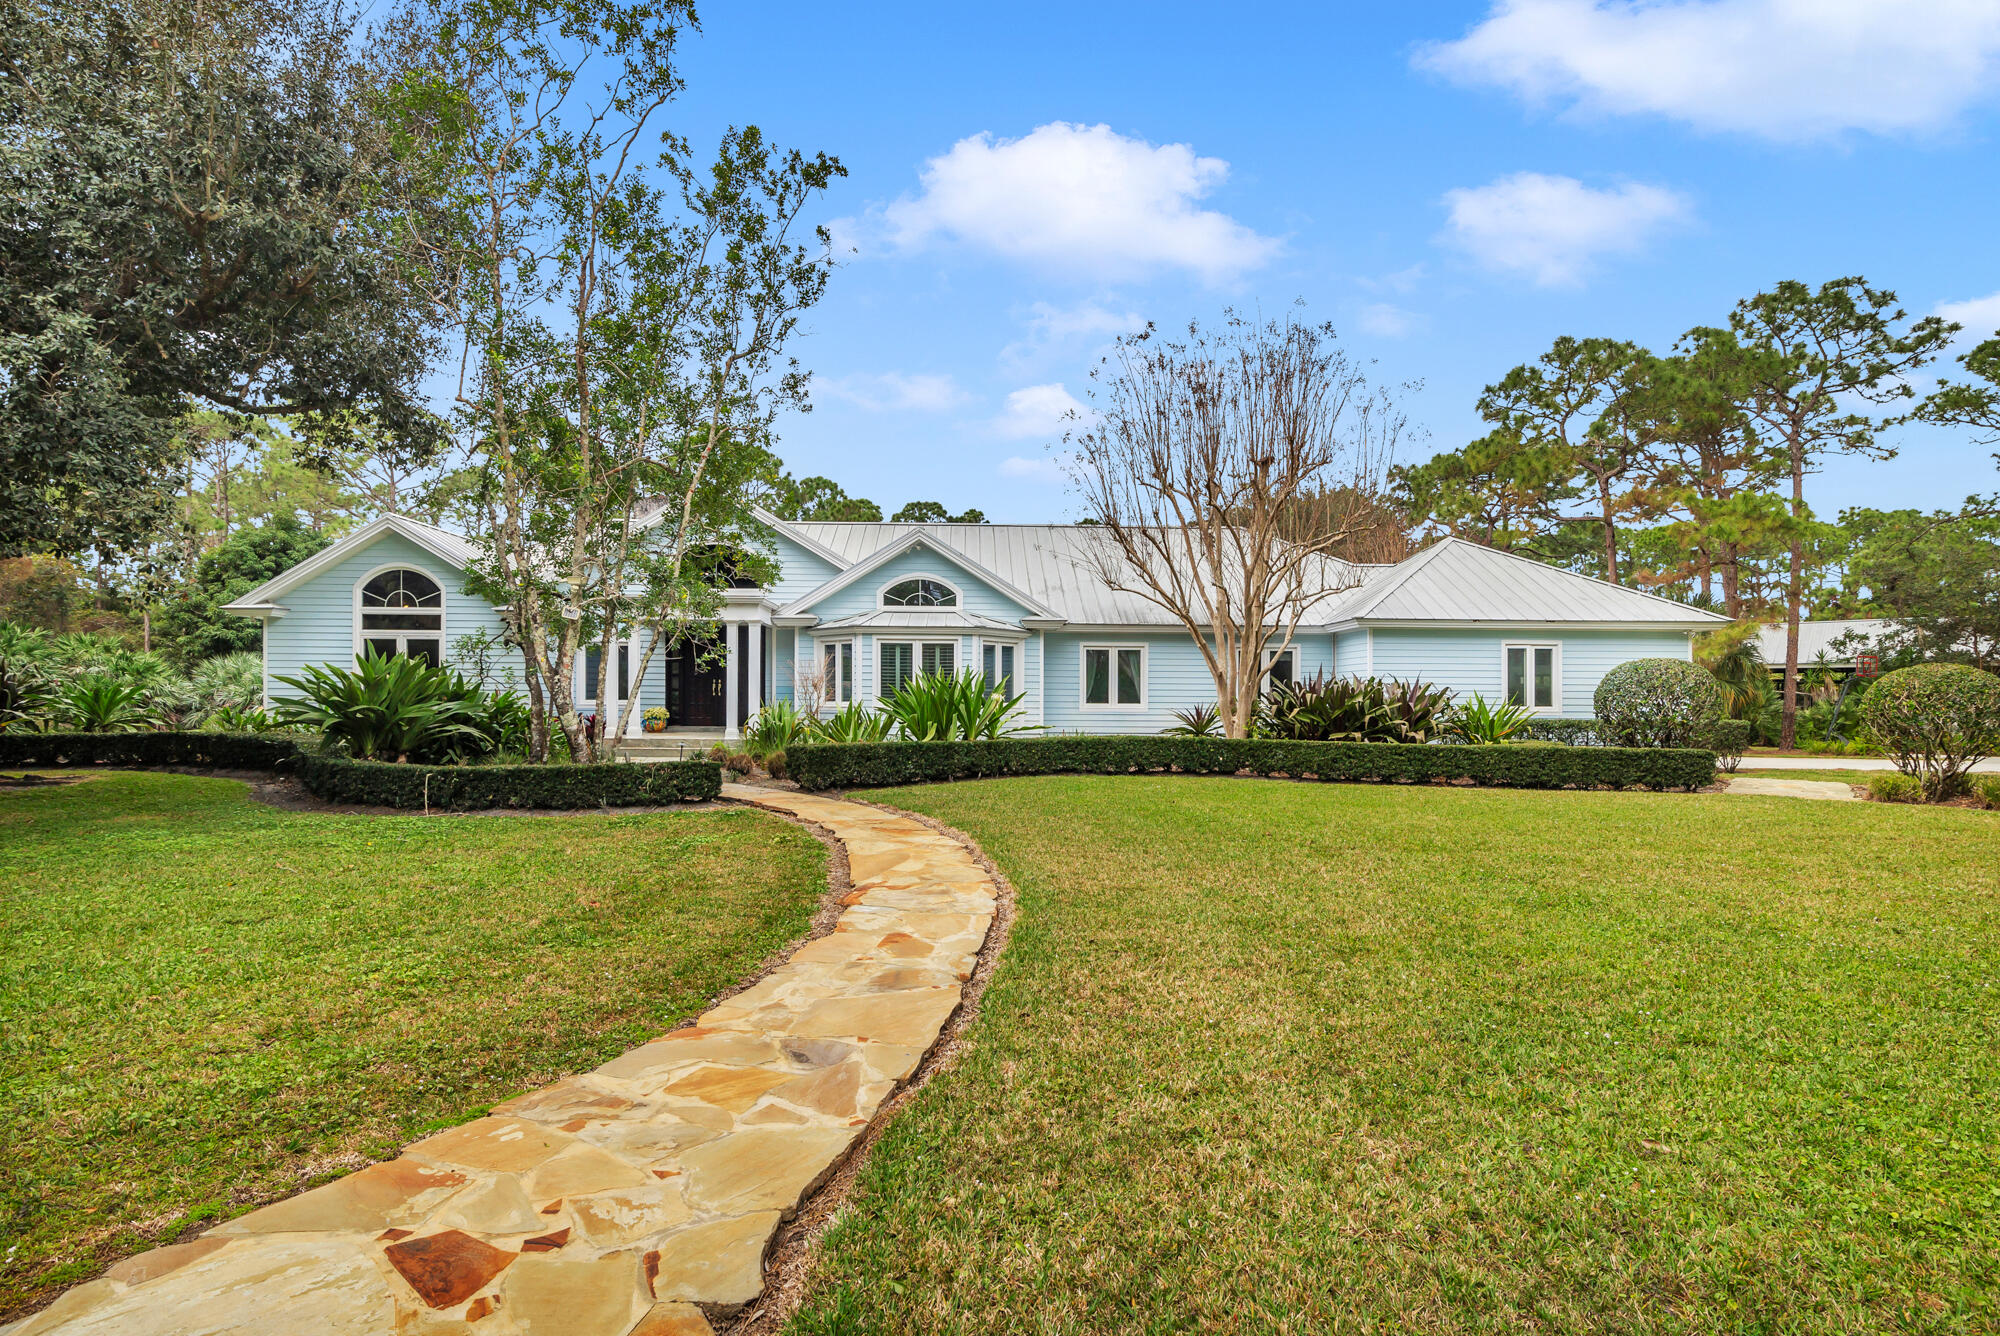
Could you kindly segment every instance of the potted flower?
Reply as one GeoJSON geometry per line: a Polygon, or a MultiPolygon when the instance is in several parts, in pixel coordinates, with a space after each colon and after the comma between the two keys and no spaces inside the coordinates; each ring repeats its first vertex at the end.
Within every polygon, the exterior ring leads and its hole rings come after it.
{"type": "Polygon", "coordinates": [[[662,733],[667,727],[669,715],[666,708],[659,706],[647,707],[643,712],[643,727],[647,733],[662,733]]]}

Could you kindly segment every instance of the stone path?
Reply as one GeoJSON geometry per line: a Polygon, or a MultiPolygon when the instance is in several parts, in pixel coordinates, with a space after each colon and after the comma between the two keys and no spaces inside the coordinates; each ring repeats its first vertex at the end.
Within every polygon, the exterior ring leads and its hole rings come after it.
{"type": "Polygon", "coordinates": [[[1736,795],[1765,796],[1783,796],[1818,800],[1857,801],[1851,785],[1845,782],[1800,780],[1779,778],[1746,776],[1727,777],[1726,793],[1736,795]]]}
{"type": "Polygon", "coordinates": [[[780,1222],[833,1169],[896,1086],[913,1072],[957,1006],[995,913],[996,887],[962,845],[909,818],[834,799],[729,785],[724,796],[790,813],[830,829],[847,848],[853,885],[833,933],[804,944],[783,966],[698,1019],[595,1070],[505,1102],[488,1116],[413,1144],[399,1157],[235,1219],[196,1239],[128,1259],[0,1336],[216,1336],[232,1332],[265,1336],[698,1336],[761,1292],[765,1252],[780,1222]]]}

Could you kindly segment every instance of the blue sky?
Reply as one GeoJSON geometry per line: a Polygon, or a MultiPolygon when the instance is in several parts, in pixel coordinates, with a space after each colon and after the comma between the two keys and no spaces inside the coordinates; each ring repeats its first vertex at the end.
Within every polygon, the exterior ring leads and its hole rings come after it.
{"type": "MultiPolygon", "coordinates": [[[[889,507],[920,497],[1018,522],[1074,517],[1047,459],[1065,396],[1085,399],[1089,371],[1119,328],[1148,318],[1168,328],[1233,307],[1276,315],[1299,297],[1388,381],[1423,380],[1409,408],[1430,437],[1406,457],[1457,447],[1475,433],[1478,390],[1564,333],[1632,338],[1661,350],[1690,325],[1722,322],[1732,302],[1780,279],[1864,274],[1920,315],[1944,307],[1988,335],[2000,326],[2000,182],[1994,146],[2000,107],[2000,0],[1664,0],[1639,6],[1583,0],[1512,0],[1512,4],[1342,5],[1292,9],[1149,6],[708,6],[683,55],[689,82],[674,127],[708,147],[726,122],[757,122],[781,143],[838,154],[850,171],[825,204],[848,255],[795,351],[815,373],[815,412],[783,422],[780,450],[795,473],[822,473],[889,507]]],[[[1996,482],[1991,449],[1945,433],[1906,433],[1894,463],[1835,462],[1813,487],[1822,514],[1853,504],[1947,506],[1996,482]]]]}

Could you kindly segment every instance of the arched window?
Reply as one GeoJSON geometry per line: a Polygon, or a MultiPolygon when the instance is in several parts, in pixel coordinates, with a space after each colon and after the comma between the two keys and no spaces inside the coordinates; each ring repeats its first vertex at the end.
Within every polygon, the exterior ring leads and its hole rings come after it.
{"type": "Polygon", "coordinates": [[[942,581],[926,577],[917,577],[896,582],[882,591],[881,600],[883,607],[927,608],[945,608],[958,606],[957,591],[942,581]]]}
{"type": "Polygon", "coordinates": [[[422,571],[394,567],[371,575],[359,586],[359,625],[357,654],[372,652],[386,656],[402,654],[436,665],[442,661],[444,608],[441,587],[422,571]]]}

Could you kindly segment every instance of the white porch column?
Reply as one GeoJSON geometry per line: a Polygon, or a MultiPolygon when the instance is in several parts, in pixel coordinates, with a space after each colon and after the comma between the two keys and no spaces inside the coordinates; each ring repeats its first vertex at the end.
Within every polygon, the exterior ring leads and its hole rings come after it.
{"type": "Polygon", "coordinates": [[[626,729],[626,737],[640,737],[644,733],[642,684],[641,679],[641,630],[636,622],[630,632],[627,651],[629,657],[628,688],[634,704],[632,715],[626,729]]]}
{"type": "Polygon", "coordinates": [[[748,678],[747,714],[753,718],[763,707],[763,645],[764,625],[758,621],[751,621],[748,626],[748,678]]]}
{"type": "Polygon", "coordinates": [[[739,690],[738,679],[740,656],[738,640],[740,623],[726,621],[722,623],[725,634],[725,716],[723,736],[726,741],[738,740],[741,735],[738,725],[739,690]]]}

